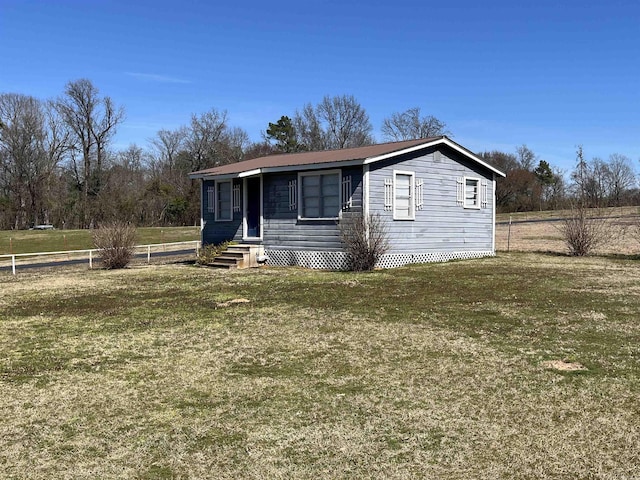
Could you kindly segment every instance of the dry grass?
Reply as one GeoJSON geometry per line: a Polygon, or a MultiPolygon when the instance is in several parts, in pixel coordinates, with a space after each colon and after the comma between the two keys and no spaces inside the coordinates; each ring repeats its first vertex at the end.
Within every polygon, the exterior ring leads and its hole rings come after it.
{"type": "Polygon", "coordinates": [[[577,259],[546,255],[514,254],[488,259],[411,267],[365,274],[308,271],[296,268],[224,272],[185,266],[142,267],[117,271],[77,271],[0,277],[3,300],[0,306],[0,477],[37,479],[62,478],[589,478],[607,479],[638,478],[640,431],[640,271],[634,261],[599,258],[577,259]],[[568,372],[548,368],[548,361],[582,364],[588,370],[568,372]]]}
{"type": "MultiPolygon", "coordinates": [[[[520,222],[514,222],[511,226],[511,236],[509,242],[509,226],[501,224],[496,226],[496,250],[506,252],[509,247],[510,251],[529,252],[551,252],[567,254],[569,250],[564,240],[561,230],[561,222],[540,222],[536,223],[520,222]]],[[[594,254],[605,255],[611,254],[634,255],[640,254],[640,244],[634,230],[635,226],[638,222],[638,217],[627,217],[625,218],[612,218],[608,221],[610,228],[611,238],[604,244],[594,250],[594,254]]]]}

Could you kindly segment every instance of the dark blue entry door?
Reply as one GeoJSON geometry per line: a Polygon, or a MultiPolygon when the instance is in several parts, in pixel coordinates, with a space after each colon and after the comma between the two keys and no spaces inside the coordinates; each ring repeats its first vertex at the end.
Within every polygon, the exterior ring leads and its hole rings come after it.
{"type": "Polygon", "coordinates": [[[247,237],[261,237],[260,225],[261,203],[261,181],[259,177],[255,177],[246,179],[247,197],[246,222],[247,222],[247,237]]]}

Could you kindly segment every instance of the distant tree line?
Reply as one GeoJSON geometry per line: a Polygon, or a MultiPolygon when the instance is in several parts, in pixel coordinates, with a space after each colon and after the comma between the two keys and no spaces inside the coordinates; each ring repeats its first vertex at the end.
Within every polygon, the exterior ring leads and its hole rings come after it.
{"type": "MultiPolygon", "coordinates": [[[[355,147],[374,143],[373,127],[365,110],[352,95],[325,97],[316,106],[310,103],[268,125],[259,141],[251,141],[245,129],[229,124],[227,112],[213,108],[203,113],[193,113],[188,124],[172,130],[162,129],[145,146],[133,145],[118,151],[112,148],[114,135],[125,120],[125,111],[108,96],[103,96],[89,79],[68,82],[59,98],[42,100],[24,94],[0,93],[0,229],[21,229],[42,223],[50,223],[60,228],[90,228],[106,221],[121,220],[137,225],[192,225],[198,222],[200,215],[198,183],[187,178],[190,172],[270,154],[355,147]]],[[[428,116],[421,116],[419,107],[392,114],[383,127],[385,141],[444,134],[447,124],[428,116]]]]}
{"type": "MultiPolygon", "coordinates": [[[[173,130],[162,129],[144,146],[133,144],[122,150],[113,149],[113,138],[125,119],[125,109],[103,94],[89,79],[68,82],[59,98],[44,100],[17,93],[0,93],[0,229],[22,229],[39,223],[50,223],[59,228],[90,228],[107,221],[121,220],[140,226],[196,225],[200,216],[198,183],[187,178],[189,172],[272,154],[356,147],[375,143],[372,124],[366,111],[352,95],[326,96],[317,104],[309,103],[267,125],[260,140],[251,140],[245,130],[229,124],[227,111],[212,108],[204,113],[194,113],[187,124],[173,130]]],[[[630,159],[614,153],[607,161],[597,159],[577,165],[567,181],[563,172],[552,167],[523,145],[515,153],[485,152],[479,155],[508,174],[497,183],[497,207],[504,212],[563,207],[578,190],[594,205],[637,203],[638,195],[635,171],[630,159]]],[[[384,119],[380,128],[383,142],[452,134],[444,122],[414,107],[401,112],[394,112],[384,119]]]]}
{"type": "Polygon", "coordinates": [[[479,156],[506,173],[506,178],[498,180],[496,188],[496,203],[499,212],[520,212],[538,210],[551,210],[569,208],[579,201],[589,208],[635,205],[640,204],[640,192],[638,188],[638,177],[632,161],[629,157],[617,153],[611,154],[607,160],[596,157],[589,161],[585,160],[581,148],[573,171],[565,172],[543,160],[525,145],[521,145],[512,153],[497,151],[483,152],[479,156]]]}

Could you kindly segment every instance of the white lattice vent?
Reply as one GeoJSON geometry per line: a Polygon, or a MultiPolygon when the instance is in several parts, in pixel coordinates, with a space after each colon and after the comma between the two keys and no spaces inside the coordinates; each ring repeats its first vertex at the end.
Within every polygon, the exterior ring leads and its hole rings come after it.
{"type": "MultiPolygon", "coordinates": [[[[302,251],[284,250],[266,250],[269,265],[278,266],[300,266],[305,268],[335,270],[346,270],[347,262],[346,253],[340,252],[302,251]]],[[[496,255],[490,251],[473,251],[469,252],[439,252],[404,254],[385,254],[378,263],[378,268],[395,268],[414,263],[421,263],[444,262],[452,260],[479,258],[496,255]]]]}
{"type": "Polygon", "coordinates": [[[444,262],[452,260],[479,258],[496,255],[490,251],[470,251],[468,252],[434,252],[424,253],[402,254],[387,254],[382,257],[377,266],[381,268],[394,268],[413,263],[421,263],[444,262]]]}
{"type": "Polygon", "coordinates": [[[277,266],[298,266],[315,269],[340,270],[346,269],[346,254],[342,252],[303,251],[284,250],[267,250],[265,252],[269,259],[267,264],[277,266]]]}

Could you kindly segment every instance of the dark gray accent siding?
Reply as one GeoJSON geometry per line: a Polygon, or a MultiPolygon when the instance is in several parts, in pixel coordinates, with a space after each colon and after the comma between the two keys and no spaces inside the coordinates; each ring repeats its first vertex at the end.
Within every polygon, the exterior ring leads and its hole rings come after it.
{"type": "Polygon", "coordinates": [[[242,241],[242,203],[243,199],[242,190],[242,181],[237,179],[233,181],[233,186],[239,184],[241,189],[241,207],[240,212],[233,212],[232,221],[215,221],[215,211],[208,211],[208,187],[214,186],[214,182],[210,180],[202,182],[201,198],[202,202],[202,213],[205,224],[202,234],[202,239],[203,245],[210,244],[218,244],[227,241],[233,240],[238,241],[242,241]]]}
{"type": "MultiPolygon", "coordinates": [[[[289,181],[298,179],[297,173],[265,175],[263,179],[264,197],[263,224],[263,243],[265,248],[289,250],[336,251],[342,249],[337,221],[315,220],[298,220],[298,209],[289,210],[289,181]]],[[[351,212],[362,211],[362,168],[358,167],[342,168],[342,176],[351,175],[352,201],[351,212]]]]}
{"type": "Polygon", "coordinates": [[[451,149],[445,148],[438,150],[434,149],[414,158],[407,156],[371,165],[369,177],[369,203],[370,213],[379,213],[385,221],[391,246],[389,253],[484,251],[493,251],[493,175],[480,166],[470,162],[451,149]],[[393,211],[384,211],[385,178],[393,179],[393,170],[401,170],[415,173],[415,180],[423,180],[423,209],[415,211],[415,220],[393,220],[393,211]],[[457,204],[457,177],[470,176],[486,180],[489,191],[489,203],[486,208],[476,209],[465,208],[457,204]]]}

